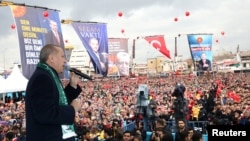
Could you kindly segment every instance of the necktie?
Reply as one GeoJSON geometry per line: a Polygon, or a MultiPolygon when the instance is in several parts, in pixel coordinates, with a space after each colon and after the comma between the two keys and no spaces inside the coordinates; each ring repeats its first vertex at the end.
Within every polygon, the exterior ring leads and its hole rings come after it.
{"type": "Polygon", "coordinates": [[[59,32],[55,32],[55,36],[58,43],[60,46],[60,39],[58,33],[59,32]]]}

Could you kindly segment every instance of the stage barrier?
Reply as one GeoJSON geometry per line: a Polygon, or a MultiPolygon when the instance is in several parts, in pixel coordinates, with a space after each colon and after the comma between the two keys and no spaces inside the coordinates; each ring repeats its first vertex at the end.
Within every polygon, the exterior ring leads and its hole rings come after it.
{"type": "MultiPolygon", "coordinates": [[[[188,121],[188,127],[190,127],[197,131],[198,131],[202,132],[203,136],[203,139],[204,141],[208,141],[207,131],[206,130],[206,126],[210,123],[207,121],[188,121]]],[[[176,125],[175,121],[167,121],[167,127],[171,130],[173,137],[174,138],[175,138],[176,126],[176,125]]],[[[135,122],[134,122],[124,125],[124,131],[128,130],[132,132],[135,127],[135,122]]],[[[150,141],[150,139],[152,134],[153,133],[149,131],[146,133],[146,137],[145,141],[150,141]]]]}

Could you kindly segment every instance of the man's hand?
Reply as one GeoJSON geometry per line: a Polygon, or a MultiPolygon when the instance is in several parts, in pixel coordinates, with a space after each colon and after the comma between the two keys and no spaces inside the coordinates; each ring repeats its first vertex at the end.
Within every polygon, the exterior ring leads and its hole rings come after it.
{"type": "Polygon", "coordinates": [[[77,88],[77,84],[81,81],[80,80],[81,77],[73,72],[70,72],[70,85],[74,88],[76,89],[77,88]]]}
{"type": "Polygon", "coordinates": [[[204,64],[203,67],[208,67],[209,65],[208,64],[204,64]]]}
{"type": "Polygon", "coordinates": [[[76,112],[77,112],[81,109],[81,105],[79,100],[75,99],[71,102],[71,107],[72,105],[75,111],[76,112]]]}

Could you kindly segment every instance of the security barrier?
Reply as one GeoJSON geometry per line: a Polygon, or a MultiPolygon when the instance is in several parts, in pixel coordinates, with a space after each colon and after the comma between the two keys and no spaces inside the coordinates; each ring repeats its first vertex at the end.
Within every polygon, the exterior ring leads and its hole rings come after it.
{"type": "MultiPolygon", "coordinates": [[[[203,136],[203,139],[204,141],[208,141],[208,139],[206,127],[209,123],[208,121],[188,121],[187,126],[193,128],[194,130],[202,132],[203,136]]],[[[167,127],[171,130],[173,137],[174,138],[175,138],[175,134],[177,127],[175,121],[167,121],[167,127]]],[[[127,131],[132,131],[135,127],[135,122],[134,122],[124,125],[124,131],[129,130],[127,131]]],[[[151,139],[152,131],[151,133],[150,131],[146,133],[146,136],[145,141],[150,141],[150,137],[151,139]]]]}
{"type": "MultiPolygon", "coordinates": [[[[187,123],[187,127],[191,127],[192,128],[196,131],[199,131],[203,133],[203,134],[207,134],[207,132],[206,128],[209,123],[208,121],[188,121],[187,123]]],[[[172,132],[172,133],[176,132],[177,127],[175,121],[167,121],[167,126],[172,132]]]]}
{"type": "Polygon", "coordinates": [[[124,124],[124,128],[123,126],[124,131],[132,131],[135,127],[135,122],[132,122],[128,124],[127,125],[125,121],[124,124]]]}
{"type": "MultiPolygon", "coordinates": [[[[207,121],[188,121],[187,126],[193,128],[194,130],[199,131],[205,134],[207,133],[206,128],[206,126],[210,123],[207,121]]],[[[175,121],[167,121],[167,126],[173,133],[176,132],[177,127],[175,121]]],[[[131,131],[135,128],[135,122],[131,122],[131,123],[124,125],[124,131],[128,130],[131,131]]]]}
{"type": "MultiPolygon", "coordinates": [[[[152,133],[153,132],[147,132],[146,135],[145,141],[150,141],[152,133]]],[[[206,134],[202,134],[203,140],[204,141],[208,141],[208,135],[206,134]]],[[[175,139],[175,133],[172,133],[173,139],[174,141],[175,139]]]]}

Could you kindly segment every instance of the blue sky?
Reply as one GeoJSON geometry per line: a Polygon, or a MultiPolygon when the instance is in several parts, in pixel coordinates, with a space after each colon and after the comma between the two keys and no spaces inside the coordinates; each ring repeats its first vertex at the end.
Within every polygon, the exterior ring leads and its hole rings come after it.
{"type": "MultiPolygon", "coordinates": [[[[129,38],[129,49],[132,49],[132,40],[139,36],[164,35],[167,47],[170,51],[172,57],[174,54],[174,45],[175,47],[174,37],[181,35],[178,39],[177,45],[178,47],[178,54],[186,58],[190,57],[189,47],[186,34],[195,33],[213,33],[213,52],[215,54],[224,50],[235,53],[238,43],[242,51],[249,49],[250,40],[248,35],[250,30],[250,8],[249,10],[250,0],[244,0],[214,0],[90,0],[18,0],[13,0],[13,2],[22,3],[50,8],[60,10],[59,14],[61,19],[69,19],[73,20],[102,22],[107,23],[108,37],[117,38],[129,38]],[[123,14],[122,18],[117,15],[120,10],[123,14]],[[186,11],[190,12],[190,16],[185,16],[186,11]],[[178,21],[174,22],[174,17],[178,17],[178,21]],[[124,34],[121,33],[121,29],[125,30],[124,34]],[[214,42],[218,38],[219,43],[214,42]],[[225,34],[221,35],[222,30],[225,34]]],[[[0,7],[0,17],[1,21],[0,36],[0,67],[4,66],[7,68],[12,67],[14,62],[20,62],[19,48],[17,35],[16,31],[11,29],[10,26],[14,21],[9,7],[0,7]]],[[[147,57],[150,58],[162,55],[157,50],[152,47],[143,39],[138,39],[136,42],[136,55],[135,62],[140,63],[145,62],[147,57]]],[[[81,43],[70,25],[62,25],[62,29],[65,40],[68,40],[68,44],[79,48],[83,47],[81,43]]]]}

